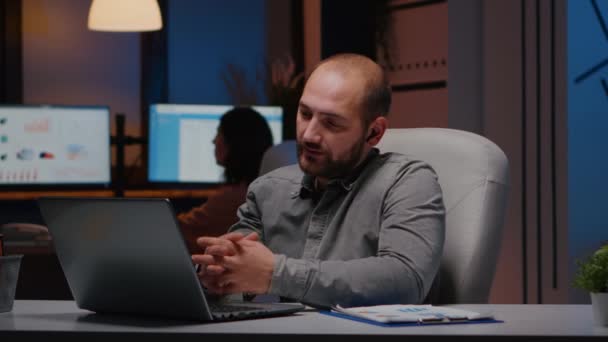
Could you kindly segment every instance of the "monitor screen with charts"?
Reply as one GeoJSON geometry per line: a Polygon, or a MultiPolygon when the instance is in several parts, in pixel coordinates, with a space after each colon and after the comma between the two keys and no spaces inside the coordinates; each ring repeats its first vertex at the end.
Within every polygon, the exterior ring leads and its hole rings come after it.
{"type": "Polygon", "coordinates": [[[0,106],[0,186],[76,185],[88,184],[108,186],[111,181],[110,141],[110,112],[108,107],[100,106],[36,106],[15,105],[11,106],[0,106]]]}
{"type": "MultiPolygon", "coordinates": [[[[149,127],[149,149],[148,178],[150,182],[183,183],[204,183],[215,184],[222,183],[224,169],[216,164],[213,141],[222,115],[234,107],[230,105],[201,105],[179,104],[155,104],[150,106],[149,127]]],[[[282,127],[283,115],[281,107],[269,106],[251,106],[267,120],[273,136],[273,143],[276,144],[282,141],[282,127]]]]}

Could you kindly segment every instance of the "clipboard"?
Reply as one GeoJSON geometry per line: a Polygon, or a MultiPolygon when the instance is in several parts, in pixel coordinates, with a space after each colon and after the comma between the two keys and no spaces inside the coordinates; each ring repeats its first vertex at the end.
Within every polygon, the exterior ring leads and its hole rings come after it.
{"type": "Polygon", "coordinates": [[[495,319],[492,313],[480,313],[459,309],[428,305],[384,305],[380,306],[376,306],[349,308],[336,307],[331,310],[320,311],[320,313],[327,315],[379,326],[386,327],[421,326],[438,325],[469,324],[501,323],[505,321],[495,319]]]}

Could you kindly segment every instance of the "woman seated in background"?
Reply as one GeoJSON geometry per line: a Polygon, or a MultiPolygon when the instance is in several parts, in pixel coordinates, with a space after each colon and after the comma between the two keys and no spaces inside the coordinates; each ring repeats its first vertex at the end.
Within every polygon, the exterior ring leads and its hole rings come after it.
{"type": "Polygon", "coordinates": [[[219,236],[225,233],[232,224],[236,223],[238,219],[236,213],[238,208],[245,200],[248,185],[257,177],[264,152],[273,145],[273,138],[269,126],[264,118],[256,111],[248,107],[236,107],[222,115],[216,136],[213,140],[215,147],[215,156],[217,164],[224,167],[225,184],[221,186],[215,194],[209,197],[205,203],[186,212],[178,215],[178,221],[189,249],[191,253],[201,253],[196,243],[196,239],[201,236],[219,236]]]}

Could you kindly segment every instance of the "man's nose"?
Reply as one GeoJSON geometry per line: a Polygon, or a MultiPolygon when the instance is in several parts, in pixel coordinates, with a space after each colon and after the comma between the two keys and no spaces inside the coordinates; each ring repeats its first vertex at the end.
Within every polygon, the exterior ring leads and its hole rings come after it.
{"type": "Polygon", "coordinates": [[[308,123],[305,128],[303,134],[303,140],[306,142],[312,143],[316,143],[317,144],[321,142],[321,137],[322,139],[320,125],[316,119],[311,119],[308,123]]]}

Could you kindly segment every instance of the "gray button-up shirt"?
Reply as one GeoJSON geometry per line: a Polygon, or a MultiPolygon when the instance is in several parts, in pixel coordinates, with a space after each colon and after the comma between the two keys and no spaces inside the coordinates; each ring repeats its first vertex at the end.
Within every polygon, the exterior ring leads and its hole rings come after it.
{"type": "Polygon", "coordinates": [[[249,187],[246,202],[237,210],[240,221],[231,227],[230,231],[257,232],[275,255],[274,269],[269,293],[293,299],[310,305],[327,307],[338,304],[345,307],[397,303],[419,303],[423,301],[438,270],[443,246],[445,213],[441,190],[435,173],[429,165],[395,153],[379,154],[375,148],[363,164],[348,178],[331,180],[323,192],[315,192],[313,177],[303,174],[297,164],[275,170],[255,180],[249,187]]]}

